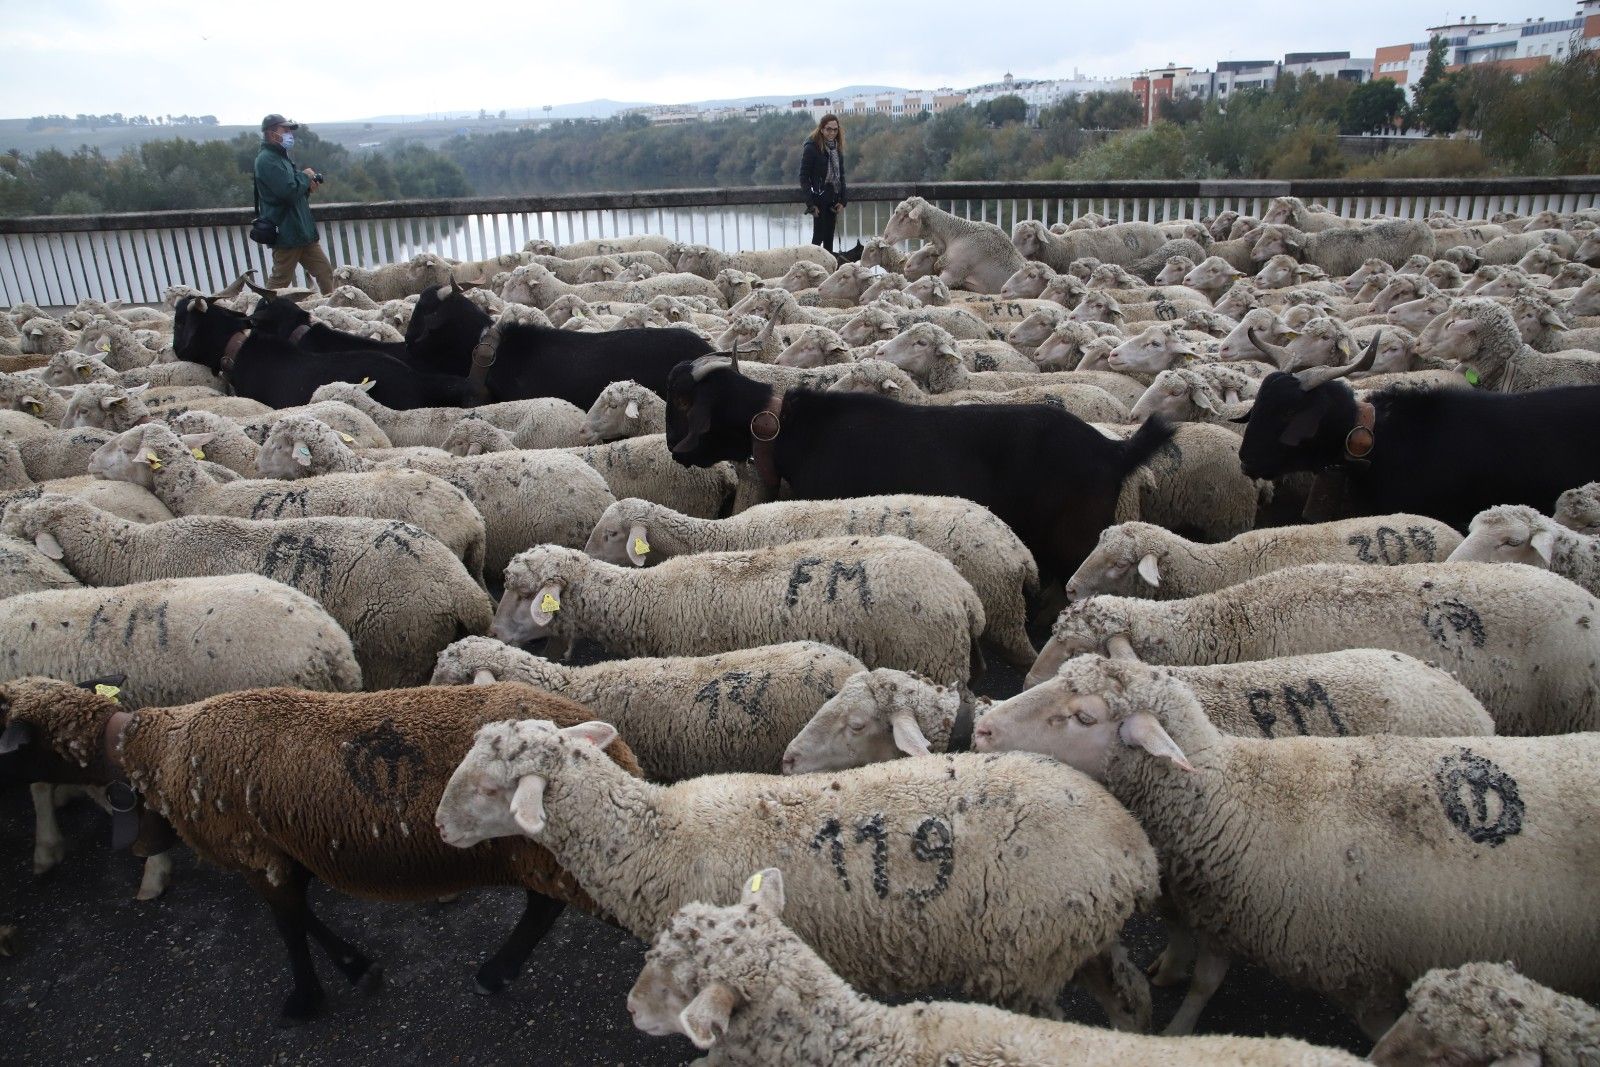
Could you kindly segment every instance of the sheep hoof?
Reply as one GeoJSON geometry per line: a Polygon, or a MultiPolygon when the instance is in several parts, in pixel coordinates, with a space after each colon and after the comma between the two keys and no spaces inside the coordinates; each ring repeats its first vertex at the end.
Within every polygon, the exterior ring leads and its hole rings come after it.
{"type": "Polygon", "coordinates": [[[506,965],[492,959],[481,967],[476,977],[475,990],[478,995],[489,996],[498,994],[510,985],[519,975],[520,967],[506,965]]]}
{"type": "Polygon", "coordinates": [[[17,932],[15,926],[5,925],[0,927],[0,957],[9,957],[15,953],[17,945],[17,932]]]}
{"type": "Polygon", "coordinates": [[[35,876],[41,876],[47,873],[61,862],[65,858],[66,850],[64,839],[51,842],[37,842],[34,850],[33,869],[35,876]]]}

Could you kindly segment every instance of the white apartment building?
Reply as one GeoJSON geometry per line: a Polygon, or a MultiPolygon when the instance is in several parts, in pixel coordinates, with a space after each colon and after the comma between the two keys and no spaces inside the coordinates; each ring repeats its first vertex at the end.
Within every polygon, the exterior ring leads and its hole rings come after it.
{"type": "Polygon", "coordinates": [[[1447,45],[1445,59],[1447,71],[1484,63],[1501,65],[1520,75],[1542,64],[1567,58],[1573,51],[1595,47],[1600,38],[1600,0],[1583,0],[1572,18],[1555,20],[1536,18],[1512,22],[1482,22],[1470,15],[1458,21],[1427,28],[1424,40],[1378,48],[1372,77],[1391,79],[1406,89],[1409,98],[1415,94],[1415,85],[1425,71],[1431,39],[1443,36],[1447,45]]]}

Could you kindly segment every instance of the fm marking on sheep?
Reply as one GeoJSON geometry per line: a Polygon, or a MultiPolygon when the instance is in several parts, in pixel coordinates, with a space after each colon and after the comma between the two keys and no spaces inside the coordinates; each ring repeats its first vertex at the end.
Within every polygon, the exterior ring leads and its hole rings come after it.
{"type": "Polygon", "coordinates": [[[1374,538],[1363,534],[1355,534],[1347,540],[1347,544],[1355,548],[1361,562],[1391,566],[1401,565],[1411,562],[1411,549],[1418,551],[1421,562],[1431,562],[1436,558],[1437,542],[1433,534],[1423,527],[1413,526],[1407,528],[1403,534],[1392,527],[1381,526],[1375,531],[1376,549],[1374,553],[1374,538]]]}
{"type": "Polygon", "coordinates": [[[1450,822],[1476,844],[1488,843],[1491,848],[1500,846],[1510,837],[1520,834],[1525,807],[1514,779],[1491,761],[1463,747],[1458,755],[1443,758],[1434,774],[1439,797],[1450,822]],[[1490,792],[1497,798],[1491,821],[1490,792]]]}
{"type": "Polygon", "coordinates": [[[273,489],[265,492],[259,497],[250,514],[250,519],[270,518],[276,520],[287,517],[294,518],[302,518],[309,517],[307,494],[306,490],[281,490],[273,489]]]}
{"type": "MultiPolygon", "coordinates": [[[[1285,712],[1294,723],[1297,733],[1302,736],[1312,736],[1304,713],[1321,708],[1338,736],[1348,736],[1349,731],[1336,706],[1324,687],[1316,679],[1307,679],[1305,689],[1297,689],[1286,683],[1280,688],[1285,712]]],[[[1249,712],[1256,721],[1265,737],[1270,739],[1277,736],[1272,729],[1282,720],[1272,708],[1279,694],[1269,689],[1255,689],[1246,694],[1249,712]]]]}
{"type": "Polygon", "coordinates": [[[395,521],[388,524],[373,542],[373,548],[380,548],[387,542],[392,542],[398,549],[414,559],[420,558],[415,548],[415,535],[421,532],[418,528],[401,521],[395,521]]]}
{"type": "MultiPolygon", "coordinates": [[[[928,887],[908,887],[905,892],[908,899],[918,904],[925,904],[947,891],[954,868],[954,836],[949,824],[938,816],[929,816],[923,819],[911,836],[910,847],[913,859],[920,863],[937,863],[933,884],[928,887]]],[[[888,835],[883,813],[874,813],[855,822],[853,842],[859,845],[869,839],[873,841],[872,863],[874,892],[881,899],[886,899],[890,892],[888,865],[888,835]]],[[[839,819],[828,818],[811,840],[811,850],[820,852],[825,842],[829,848],[829,858],[846,892],[850,891],[851,883],[845,860],[845,830],[839,819]]]]}
{"type": "Polygon", "coordinates": [[[334,565],[332,551],[326,544],[319,544],[315,537],[306,537],[293,533],[285,533],[278,536],[269,544],[262,563],[262,574],[296,588],[309,592],[308,585],[302,583],[308,572],[316,576],[319,601],[327,598],[334,565]]]}
{"type": "MultiPolygon", "coordinates": [[[[824,589],[826,602],[833,603],[837,601],[841,581],[857,583],[857,592],[862,607],[871,609],[873,598],[865,564],[860,562],[851,563],[835,560],[832,564],[824,589]]],[[[788,583],[785,598],[786,606],[792,608],[798,605],[800,586],[812,583],[811,568],[821,565],[824,561],[818,557],[804,557],[796,562],[788,583]]]]}
{"type": "Polygon", "coordinates": [[[754,732],[768,715],[763,701],[772,680],[772,673],[768,671],[755,672],[740,670],[733,670],[712,679],[697,691],[694,702],[695,707],[706,705],[706,723],[716,723],[725,704],[729,711],[736,707],[744,712],[754,732]]]}
{"type": "Polygon", "coordinates": [[[342,745],[342,760],[347,776],[361,793],[376,804],[401,810],[411,803],[422,784],[426,761],[422,750],[402,734],[391,719],[385,719],[376,726],[359,734],[342,745]]]}
{"type": "Polygon", "coordinates": [[[1470,606],[1456,599],[1447,599],[1431,605],[1424,613],[1422,620],[1424,626],[1437,644],[1448,649],[1460,643],[1460,635],[1467,634],[1473,648],[1482,648],[1486,641],[1485,629],[1480,615],[1470,606]]]}

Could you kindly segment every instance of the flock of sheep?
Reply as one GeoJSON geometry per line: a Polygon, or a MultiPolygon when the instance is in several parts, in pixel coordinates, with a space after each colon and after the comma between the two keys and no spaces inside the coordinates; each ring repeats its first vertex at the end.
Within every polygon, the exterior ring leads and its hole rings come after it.
{"type": "MultiPolygon", "coordinates": [[[[308,948],[314,940],[351,984],[373,980],[377,965],[315,917],[304,895],[311,879],[358,897],[431,900],[481,885],[526,888],[526,912],[476,976],[482,992],[504,989],[568,902],[654,942],[627,1006],[642,1031],[685,1035],[715,1063],[1348,1063],[1352,1055],[1287,1039],[1191,1036],[1235,957],[1320,993],[1353,1016],[1387,1064],[1600,1064],[1600,512],[1600,483],[1568,485],[1540,509],[1507,503],[1463,523],[1438,514],[1375,514],[1299,523],[1304,483],[1246,476],[1239,449],[1253,401],[1280,371],[1312,384],[1505,392],[1600,382],[1600,212],[1354,222],[1285,196],[1264,214],[1165,223],[1020,223],[1011,235],[910,198],[853,264],[812,246],[731,255],[653,235],[549,246],[467,265],[428,255],[371,271],[341,267],[335,293],[303,301],[314,321],[378,340],[401,341],[419,294],[481,276],[467,297],[499,320],[587,331],[649,326],[697,331],[751,378],[778,387],[872,392],[917,405],[1051,404],[1120,439],[1156,415],[1176,425],[1172,441],[1123,484],[1114,524],[1071,576],[1045,576],[1013,530],[975,502],[907,494],[831,500],[768,499],[750,464],[674,462],[664,397],[615,381],[587,412],[550,397],[457,408],[388,409],[360,382],[325,384],[304,407],[276,410],[236,395],[207,367],[173,358],[170,312],[86,302],[58,317],[28,305],[0,315],[0,781],[28,781],[36,812],[35,875],[65,856],[55,807],[86,788],[145,862],[139,900],[164,892],[178,844],[243,877],[270,908],[290,955],[289,1020],[312,1016],[324,997],[308,948]],[[1121,931],[1137,911],[1161,916],[1169,943],[1148,976],[1129,961],[1121,931]],[[1028,677],[1007,700],[974,697],[983,646],[1028,677]],[[1113,1030],[1060,1021],[1069,982],[1093,996],[1113,1030]],[[1151,1036],[1151,983],[1189,985],[1163,1037],[1151,1036]],[[870,999],[945,988],[991,1005],[870,999]],[[609,657],[574,666],[580,642],[609,657]]],[[[248,312],[257,295],[205,297],[248,312]]]]}

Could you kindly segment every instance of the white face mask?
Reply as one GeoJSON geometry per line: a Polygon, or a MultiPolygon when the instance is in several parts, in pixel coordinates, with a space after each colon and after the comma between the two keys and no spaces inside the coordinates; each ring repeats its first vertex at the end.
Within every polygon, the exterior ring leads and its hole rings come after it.
{"type": "Polygon", "coordinates": [[[293,133],[286,132],[282,136],[280,144],[285,150],[292,149],[295,143],[295,137],[293,133]]]}

